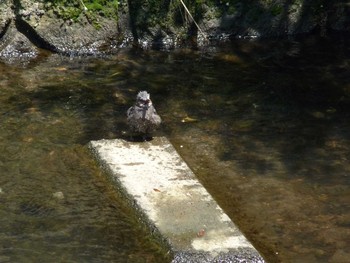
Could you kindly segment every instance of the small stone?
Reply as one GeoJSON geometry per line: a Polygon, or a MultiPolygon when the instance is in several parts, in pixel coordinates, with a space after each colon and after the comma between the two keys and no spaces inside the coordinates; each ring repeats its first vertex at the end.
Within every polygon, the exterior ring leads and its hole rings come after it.
{"type": "Polygon", "coordinates": [[[59,191],[54,193],[53,192],[52,196],[57,199],[62,200],[60,199],[64,199],[64,195],[63,192],[59,191]]]}

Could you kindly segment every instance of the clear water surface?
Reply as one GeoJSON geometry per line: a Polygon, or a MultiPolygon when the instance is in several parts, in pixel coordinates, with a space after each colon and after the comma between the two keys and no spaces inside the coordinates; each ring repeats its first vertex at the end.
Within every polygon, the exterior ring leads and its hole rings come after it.
{"type": "Polygon", "coordinates": [[[309,37],[297,40],[252,41],[242,40],[201,50],[153,51],[123,50],[116,56],[105,58],[66,58],[55,55],[44,55],[26,66],[0,63],[0,262],[169,262],[169,256],[138,222],[137,216],[125,203],[122,197],[111,187],[86,147],[90,140],[124,137],[126,131],[125,112],[132,103],[138,90],[150,91],[154,104],[165,122],[158,134],[168,137],[207,189],[248,238],[269,262],[346,262],[350,257],[350,177],[349,151],[350,147],[350,54],[348,37],[338,36],[330,38],[309,37]]]}

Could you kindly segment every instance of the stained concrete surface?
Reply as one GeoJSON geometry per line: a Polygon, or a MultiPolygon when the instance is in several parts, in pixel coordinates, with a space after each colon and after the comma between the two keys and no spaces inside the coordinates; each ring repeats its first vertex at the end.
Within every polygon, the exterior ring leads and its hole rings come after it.
{"type": "Polygon", "coordinates": [[[194,174],[165,137],[159,137],[147,142],[129,142],[122,139],[91,141],[89,146],[102,166],[107,170],[107,174],[111,176],[113,183],[124,192],[148,226],[159,237],[164,241],[174,255],[173,263],[188,262],[265,262],[254,247],[244,236],[197,179],[194,174]]]}

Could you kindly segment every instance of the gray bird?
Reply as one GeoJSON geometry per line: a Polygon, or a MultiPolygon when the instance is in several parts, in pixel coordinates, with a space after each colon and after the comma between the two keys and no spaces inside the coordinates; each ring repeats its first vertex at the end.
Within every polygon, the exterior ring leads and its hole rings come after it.
{"type": "Polygon", "coordinates": [[[135,105],[129,108],[127,112],[127,122],[132,136],[136,135],[137,136],[142,136],[143,140],[146,140],[146,137],[151,137],[151,133],[155,131],[155,130],[161,123],[161,118],[157,113],[154,107],[150,98],[150,94],[146,91],[140,91],[137,95],[135,105]]]}

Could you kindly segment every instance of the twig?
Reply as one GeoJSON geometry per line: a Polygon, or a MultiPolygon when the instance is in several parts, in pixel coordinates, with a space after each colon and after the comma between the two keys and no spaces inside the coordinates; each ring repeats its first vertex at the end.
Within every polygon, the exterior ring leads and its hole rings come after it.
{"type": "Polygon", "coordinates": [[[199,26],[194,19],[187,7],[183,1],[184,0],[179,0],[188,14],[191,18],[194,23],[204,38],[206,38],[206,36],[199,26]]]}
{"type": "Polygon", "coordinates": [[[81,0],[80,1],[83,6],[85,12],[86,11],[89,9],[85,6],[85,5],[83,1],[81,0]]]}

